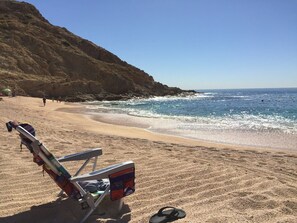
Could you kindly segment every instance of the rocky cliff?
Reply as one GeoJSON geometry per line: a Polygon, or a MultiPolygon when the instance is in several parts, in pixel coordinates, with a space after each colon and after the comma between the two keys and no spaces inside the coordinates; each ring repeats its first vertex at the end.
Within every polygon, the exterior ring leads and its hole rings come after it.
{"type": "Polygon", "coordinates": [[[39,12],[35,7],[28,3],[9,0],[2,0],[0,3],[0,88],[7,87],[12,88],[17,94],[33,96],[39,97],[45,94],[48,97],[59,97],[66,98],[70,101],[99,100],[114,100],[136,96],[167,95],[179,94],[183,91],[178,88],[172,88],[154,81],[153,77],[141,70],[123,61],[115,55],[101,47],[68,31],[67,29],[51,25],[39,12]]]}

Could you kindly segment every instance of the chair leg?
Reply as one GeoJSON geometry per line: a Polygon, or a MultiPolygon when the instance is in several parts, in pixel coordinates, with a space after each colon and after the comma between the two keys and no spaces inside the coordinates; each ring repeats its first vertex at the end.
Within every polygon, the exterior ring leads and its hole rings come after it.
{"type": "Polygon", "coordinates": [[[92,209],[90,209],[84,217],[80,222],[80,223],[84,223],[91,214],[93,213],[96,208],[92,209]]]}
{"type": "Polygon", "coordinates": [[[94,208],[90,208],[90,209],[84,217],[80,222],[81,223],[82,223],[95,211],[98,206],[107,195],[108,195],[110,187],[108,186],[103,194],[96,200],[94,204],[94,208]]]}

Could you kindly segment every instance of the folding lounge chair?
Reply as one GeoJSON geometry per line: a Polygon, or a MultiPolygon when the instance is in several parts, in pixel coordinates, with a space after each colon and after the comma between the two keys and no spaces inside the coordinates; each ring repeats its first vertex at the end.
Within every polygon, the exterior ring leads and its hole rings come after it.
{"type": "Polygon", "coordinates": [[[59,194],[60,195],[64,192],[70,197],[78,201],[81,205],[83,209],[88,209],[86,214],[80,222],[81,223],[85,222],[86,220],[98,206],[102,202],[105,197],[109,195],[112,201],[118,200],[133,193],[135,190],[135,167],[133,161],[129,161],[109,166],[99,170],[95,170],[98,156],[102,154],[102,150],[98,148],[83,152],[69,155],[57,159],[49,151],[35,136],[35,132],[33,127],[27,124],[18,124],[15,122],[8,122],[6,124],[8,131],[12,131],[13,128],[20,133],[21,140],[21,145],[24,144],[30,151],[33,155],[33,160],[46,171],[62,190],[59,194]],[[61,164],[61,162],[72,161],[77,161],[80,160],[85,160],[84,164],[79,169],[72,177],[61,164]],[[81,175],[78,175],[89,162],[94,157],[93,172],[81,175]]]}

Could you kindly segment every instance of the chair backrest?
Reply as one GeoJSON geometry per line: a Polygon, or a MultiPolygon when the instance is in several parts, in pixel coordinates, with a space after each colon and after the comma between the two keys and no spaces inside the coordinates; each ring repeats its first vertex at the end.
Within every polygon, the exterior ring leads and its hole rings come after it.
{"type": "Polygon", "coordinates": [[[25,144],[23,143],[30,151],[33,155],[33,161],[40,166],[42,165],[43,170],[48,173],[58,186],[70,197],[78,199],[80,198],[80,194],[76,187],[69,180],[71,176],[67,170],[63,166],[49,150],[33,135],[26,130],[30,128],[26,127],[26,129],[23,126],[19,125],[15,128],[20,134],[21,139],[24,140],[25,138],[25,144]]]}

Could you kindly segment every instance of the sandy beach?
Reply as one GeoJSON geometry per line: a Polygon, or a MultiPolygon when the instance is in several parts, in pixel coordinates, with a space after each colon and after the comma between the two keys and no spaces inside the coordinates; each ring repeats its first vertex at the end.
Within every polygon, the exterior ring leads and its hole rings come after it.
{"type": "MultiPolygon", "coordinates": [[[[82,215],[79,205],[74,200],[58,198],[59,189],[49,176],[43,174],[41,168],[32,162],[31,154],[25,149],[20,152],[19,143],[19,138],[16,132],[8,133],[5,127],[5,123],[10,120],[17,120],[30,123],[36,130],[37,138],[45,144],[57,157],[98,147],[103,149],[103,154],[98,161],[98,168],[129,160],[134,160],[136,167],[136,192],[132,195],[125,198],[122,212],[116,216],[108,212],[97,212],[89,218],[88,222],[123,222],[144,223],[163,206],[172,206],[183,209],[187,214],[186,218],[176,221],[194,223],[246,222],[293,223],[297,222],[297,144],[296,151],[277,150],[243,147],[206,142],[150,132],[140,127],[123,126],[101,122],[79,112],[81,108],[79,104],[67,104],[48,101],[44,108],[41,98],[20,97],[10,98],[4,97],[0,104],[0,177],[0,223],[24,222],[23,223],[77,222],[82,215]]],[[[82,163],[71,163],[64,165],[73,173],[82,163]]]]}

